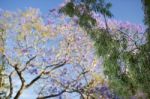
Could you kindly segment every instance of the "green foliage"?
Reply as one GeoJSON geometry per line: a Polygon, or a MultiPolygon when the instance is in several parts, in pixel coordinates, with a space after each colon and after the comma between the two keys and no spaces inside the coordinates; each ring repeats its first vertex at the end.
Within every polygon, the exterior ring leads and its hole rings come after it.
{"type": "Polygon", "coordinates": [[[67,3],[65,7],[62,7],[64,8],[59,11],[62,12],[63,12],[71,17],[73,17],[73,16],[75,13],[74,4],[72,2],[68,2],[70,3],[67,3]]]}
{"type": "Polygon", "coordinates": [[[130,66],[130,71],[135,81],[138,85],[139,88],[145,92],[148,96],[149,98],[150,96],[150,89],[149,85],[150,81],[150,75],[149,77],[150,71],[150,60],[149,62],[150,58],[150,55],[148,50],[146,49],[148,48],[147,45],[149,44],[145,44],[145,45],[140,47],[140,52],[136,55],[131,55],[133,56],[129,58],[130,66]]]}
{"type": "Polygon", "coordinates": [[[144,22],[145,20],[145,25],[149,26],[148,27],[146,33],[147,31],[147,42],[144,46],[143,44],[140,48],[139,47],[140,51],[136,56],[132,57],[131,56],[130,63],[132,63],[131,66],[132,73],[134,74],[134,77],[136,81],[139,85],[140,88],[145,92],[146,92],[148,97],[150,98],[150,89],[149,85],[150,81],[150,75],[149,77],[150,73],[150,51],[149,53],[150,49],[150,1],[148,0],[142,0],[144,11],[145,17],[144,22]],[[135,61],[136,59],[136,63],[135,61]]]}
{"type": "MultiPolygon", "coordinates": [[[[112,39],[110,35],[108,34],[106,30],[101,30],[101,29],[99,30],[92,30],[90,33],[90,34],[92,38],[95,42],[95,47],[97,51],[97,55],[99,56],[103,56],[104,60],[104,72],[107,77],[108,77],[109,81],[110,89],[111,87],[113,91],[122,97],[127,98],[128,98],[136,93],[137,88],[138,84],[137,86],[136,81],[129,75],[132,75],[132,72],[128,72],[128,74],[126,71],[124,72],[121,71],[121,68],[118,62],[118,60],[124,59],[122,60],[128,65],[130,59],[131,60],[132,60],[131,64],[132,62],[135,66],[136,61],[133,56],[130,52],[125,52],[124,49],[126,49],[127,44],[125,39],[123,39],[122,43],[116,40],[112,39]],[[121,47],[123,47],[123,50],[118,49],[121,47]]],[[[127,65],[126,67],[124,68],[127,68],[127,65]]]]}
{"type": "Polygon", "coordinates": [[[148,0],[142,0],[143,4],[144,11],[145,17],[145,21],[144,19],[145,23],[146,24],[149,26],[150,26],[150,1],[148,0]]]}

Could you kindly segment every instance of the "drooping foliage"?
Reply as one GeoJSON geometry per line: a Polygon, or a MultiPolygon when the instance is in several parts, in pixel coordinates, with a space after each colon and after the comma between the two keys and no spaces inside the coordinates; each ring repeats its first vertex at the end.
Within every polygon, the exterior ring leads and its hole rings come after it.
{"type": "MultiPolygon", "coordinates": [[[[132,58],[134,55],[134,58],[136,58],[136,56],[139,52],[139,46],[143,45],[146,42],[145,37],[143,32],[142,27],[128,23],[122,23],[110,20],[108,20],[109,28],[109,33],[103,29],[94,30],[94,33],[93,30],[90,34],[93,39],[95,43],[95,48],[97,49],[97,53],[98,55],[103,57],[104,61],[104,72],[108,78],[109,80],[109,84],[112,89],[113,90],[118,94],[124,97],[128,97],[135,95],[140,88],[136,81],[135,77],[134,77],[138,70],[134,70],[135,68],[136,67],[132,65],[135,65],[137,63],[135,59],[133,62],[132,58]]],[[[100,29],[101,27],[102,29],[101,25],[98,25],[100,29]]],[[[139,68],[141,67],[137,67],[136,69],[139,68]]]]}
{"type": "Polygon", "coordinates": [[[62,12],[70,16],[71,17],[79,18],[78,21],[79,25],[82,27],[87,28],[85,29],[90,29],[94,25],[96,24],[96,20],[92,17],[93,13],[94,12],[99,13],[99,12],[103,14],[105,19],[107,15],[107,17],[112,17],[112,15],[110,11],[109,10],[111,6],[111,3],[105,3],[104,0],[67,0],[63,3],[65,4],[62,4],[62,9],[61,7],[60,12],[62,12]]]}
{"type": "Polygon", "coordinates": [[[111,22],[106,18],[111,16],[111,12],[110,14],[109,9],[112,5],[104,0],[68,0],[60,10],[60,12],[62,12],[74,18],[78,19],[78,24],[85,29],[90,36],[94,42],[95,47],[97,51],[98,56],[102,56],[104,60],[103,68],[104,66],[104,72],[109,81],[109,85],[115,93],[116,93],[122,97],[128,98],[132,96],[143,97],[147,95],[149,95],[146,97],[149,97],[150,91],[148,84],[150,80],[148,75],[150,74],[149,63],[149,51],[148,42],[149,40],[145,37],[147,33],[144,33],[144,31],[141,26],[131,24],[127,22],[128,23],[122,23],[113,21],[111,22]],[[84,13],[88,13],[88,17],[91,17],[82,19],[82,16],[84,16],[84,13]],[[138,95],[144,92],[145,94],[141,96],[138,95]],[[74,9],[72,10],[74,11],[67,10],[70,8],[74,9]],[[80,23],[85,22],[85,25],[80,23]],[[82,8],[81,11],[77,9],[82,8]],[[102,16],[101,21],[99,18],[102,16]],[[94,19],[94,24],[92,24],[92,23],[94,19]],[[93,14],[97,15],[99,16],[93,16],[95,15],[93,14]]]}

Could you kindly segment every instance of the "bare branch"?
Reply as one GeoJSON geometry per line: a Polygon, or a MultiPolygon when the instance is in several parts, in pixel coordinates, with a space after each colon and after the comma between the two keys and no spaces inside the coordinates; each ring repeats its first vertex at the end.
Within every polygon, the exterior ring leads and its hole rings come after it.
{"type": "Polygon", "coordinates": [[[38,97],[37,99],[45,99],[50,98],[57,97],[61,95],[66,92],[69,93],[75,93],[73,92],[79,93],[82,98],[83,99],[85,99],[84,96],[80,90],[75,89],[71,89],[69,90],[65,89],[60,92],[56,94],[53,94],[45,96],[38,97]]]}
{"type": "Polygon", "coordinates": [[[39,96],[43,93],[42,92],[46,86],[45,84],[40,90],[38,94],[38,97],[41,97],[39,96]]]}
{"type": "Polygon", "coordinates": [[[46,66],[44,70],[46,70],[48,68],[55,66],[55,67],[51,69],[54,70],[63,66],[66,64],[66,60],[64,61],[59,63],[46,66]]]}
{"type": "Polygon", "coordinates": [[[81,99],[85,99],[83,93],[79,90],[75,90],[77,89],[71,91],[67,91],[68,93],[72,93],[75,92],[79,94],[80,94],[81,98],[81,99]]]}
{"type": "MultiPolygon", "coordinates": [[[[81,98],[84,99],[85,99],[82,91],[83,91],[83,90],[76,88],[78,89],[71,89],[73,88],[70,89],[68,84],[67,86],[56,80],[56,82],[64,88],[62,91],[56,94],[53,94],[45,96],[41,96],[41,98],[39,95],[37,99],[45,99],[59,96],[66,92],[68,93],[72,93],[76,92],[76,93],[80,94],[81,98]]],[[[79,79],[80,77],[85,75],[85,74],[89,72],[87,71],[82,71],[84,72],[80,73],[76,80],[74,80],[70,83],[73,83],[79,81],[79,79]]],[[[42,90],[43,90],[43,89],[42,88],[42,90]]],[[[41,91],[40,92],[41,94],[41,91]]]]}
{"type": "MultiPolygon", "coordinates": [[[[15,70],[15,71],[19,77],[19,78],[21,82],[21,86],[19,90],[18,90],[16,95],[15,95],[14,99],[18,99],[25,88],[28,88],[32,85],[38,80],[40,79],[43,74],[45,74],[46,69],[48,69],[49,67],[56,66],[50,70],[49,73],[52,71],[65,65],[66,61],[58,63],[59,64],[53,64],[45,67],[41,73],[28,84],[26,86],[25,81],[25,80],[22,74],[22,71],[24,71],[24,69],[20,70],[19,71],[18,64],[12,65],[8,59],[6,57],[6,59],[9,65],[10,64],[15,70]]],[[[10,88],[10,92],[8,96],[8,99],[12,96],[13,92],[12,81],[11,75],[13,74],[12,72],[9,76],[10,88]]],[[[26,62],[26,65],[28,65],[32,60],[36,58],[36,56],[34,56],[34,57],[30,59],[30,60],[26,62]]]]}
{"type": "Polygon", "coordinates": [[[86,75],[85,74],[89,71],[85,71],[83,67],[80,65],[79,65],[82,71],[83,72],[79,75],[83,75],[84,78],[87,84],[88,84],[88,81],[86,75]]]}
{"type": "Polygon", "coordinates": [[[40,79],[43,74],[45,74],[46,69],[50,67],[55,66],[55,67],[51,69],[48,73],[52,73],[50,72],[65,65],[66,64],[66,60],[65,62],[62,62],[57,64],[53,64],[45,67],[41,73],[28,84],[27,83],[26,88],[30,87],[32,85],[38,80],[40,79]]]}
{"type": "Polygon", "coordinates": [[[33,60],[37,57],[35,56],[33,57],[26,62],[26,66],[27,65],[33,60]]]}
{"type": "Polygon", "coordinates": [[[51,69],[54,70],[63,66],[66,64],[66,61],[63,62],[58,64],[56,64],[54,68],[51,69]]]}
{"type": "Polygon", "coordinates": [[[22,72],[26,69],[29,63],[37,57],[35,56],[31,58],[27,61],[25,67],[20,71],[22,72]]]}
{"type": "Polygon", "coordinates": [[[22,92],[25,87],[25,81],[23,77],[21,72],[19,70],[18,65],[17,63],[14,67],[14,68],[18,75],[20,80],[21,80],[21,86],[19,90],[17,92],[16,97],[15,95],[14,99],[18,99],[20,96],[22,92]]]}
{"type": "Polygon", "coordinates": [[[40,79],[43,73],[42,71],[41,73],[28,84],[24,87],[27,88],[28,88],[32,85],[38,80],[40,79]]]}
{"type": "Polygon", "coordinates": [[[47,96],[39,97],[36,99],[45,99],[55,97],[62,95],[65,91],[66,93],[66,90],[62,90],[62,91],[56,94],[52,94],[47,96]]]}

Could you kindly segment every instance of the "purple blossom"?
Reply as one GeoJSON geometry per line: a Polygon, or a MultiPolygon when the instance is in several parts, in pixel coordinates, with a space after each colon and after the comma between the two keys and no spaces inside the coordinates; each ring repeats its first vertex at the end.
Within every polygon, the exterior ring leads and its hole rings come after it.
{"type": "Polygon", "coordinates": [[[26,19],[24,18],[21,19],[21,24],[25,24],[26,23],[26,19]]]}
{"type": "Polygon", "coordinates": [[[101,88],[100,87],[96,87],[95,89],[98,93],[99,92],[101,88]]]}
{"type": "Polygon", "coordinates": [[[43,60],[42,58],[43,62],[47,62],[47,59],[43,58],[43,60]]]}
{"type": "Polygon", "coordinates": [[[26,53],[28,50],[27,49],[23,49],[22,52],[22,53],[26,53]]]}
{"type": "Polygon", "coordinates": [[[29,71],[31,72],[29,73],[34,74],[38,74],[38,70],[37,69],[33,69],[29,71]]]}
{"type": "Polygon", "coordinates": [[[62,74],[63,75],[67,74],[67,68],[64,68],[62,74]]]}
{"type": "Polygon", "coordinates": [[[82,84],[81,82],[77,84],[76,87],[77,89],[81,88],[82,84]]]}
{"type": "Polygon", "coordinates": [[[90,92],[91,93],[95,93],[95,89],[90,89],[89,93],[90,92]]]}
{"type": "Polygon", "coordinates": [[[119,99],[118,98],[114,98],[114,97],[118,97],[114,95],[107,86],[103,85],[105,86],[100,86],[102,87],[98,86],[94,88],[96,89],[92,89],[91,88],[90,93],[95,93],[99,94],[99,93],[104,97],[107,99],[113,99],[111,98],[115,99],[119,99]]]}
{"type": "Polygon", "coordinates": [[[110,91],[106,91],[106,95],[108,98],[112,98],[112,93],[110,91]]]}
{"type": "Polygon", "coordinates": [[[79,18],[76,16],[74,16],[73,19],[73,20],[77,25],[79,18]]]}
{"type": "Polygon", "coordinates": [[[0,30],[4,30],[4,25],[0,24],[0,30]]]}
{"type": "Polygon", "coordinates": [[[81,40],[81,39],[80,35],[77,39],[78,41],[81,40]]]}
{"type": "Polygon", "coordinates": [[[49,20],[48,19],[47,24],[51,24],[51,20],[49,20]]]}
{"type": "Polygon", "coordinates": [[[56,87],[51,90],[53,93],[57,92],[57,88],[56,87]]]}
{"type": "Polygon", "coordinates": [[[115,96],[114,94],[113,99],[119,99],[119,98],[116,94],[115,96]]]}
{"type": "Polygon", "coordinates": [[[103,85],[100,89],[100,92],[103,92],[108,90],[108,87],[104,86],[103,85]]]}

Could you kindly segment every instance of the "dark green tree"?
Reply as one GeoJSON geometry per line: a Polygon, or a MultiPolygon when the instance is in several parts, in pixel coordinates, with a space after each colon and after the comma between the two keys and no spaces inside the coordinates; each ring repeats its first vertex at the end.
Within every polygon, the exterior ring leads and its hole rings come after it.
{"type": "Polygon", "coordinates": [[[145,24],[149,26],[150,28],[150,1],[148,0],[142,0],[143,6],[145,17],[145,24]]]}

